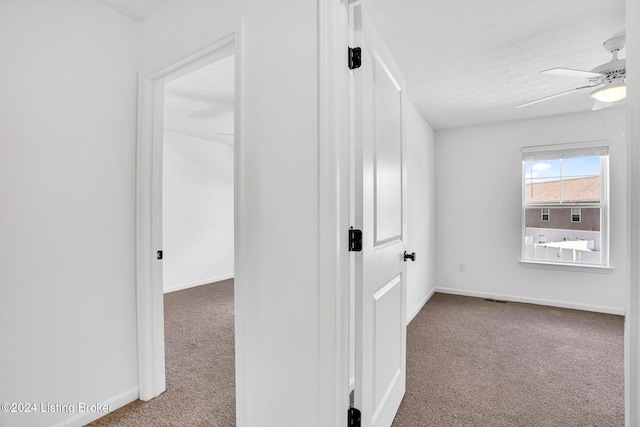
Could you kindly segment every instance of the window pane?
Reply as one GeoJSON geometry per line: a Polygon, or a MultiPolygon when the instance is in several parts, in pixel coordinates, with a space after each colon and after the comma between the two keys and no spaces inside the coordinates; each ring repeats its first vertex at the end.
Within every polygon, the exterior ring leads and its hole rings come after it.
{"type": "Polygon", "coordinates": [[[549,220],[543,222],[542,217],[545,216],[540,214],[540,209],[530,208],[526,208],[526,227],[566,230],[596,232],[600,232],[600,208],[581,208],[577,214],[574,214],[574,209],[570,208],[551,208],[549,214],[549,220]],[[573,216],[578,216],[581,222],[576,224],[571,221],[573,216]]]}
{"type": "Polygon", "coordinates": [[[591,157],[567,158],[562,160],[562,174],[563,178],[577,177],[600,176],[600,156],[593,156],[591,157]]]}
{"type": "Polygon", "coordinates": [[[525,220],[524,228],[525,238],[523,258],[528,259],[563,262],[601,264],[607,257],[601,255],[602,232],[608,230],[608,224],[603,224],[601,229],[602,211],[600,207],[590,207],[601,204],[602,183],[606,183],[607,176],[601,176],[602,172],[603,158],[606,162],[607,147],[585,147],[574,147],[545,150],[539,147],[528,152],[523,151],[525,220]],[[535,209],[527,205],[537,205],[535,209]]]}
{"type": "Polygon", "coordinates": [[[596,156],[587,157],[532,161],[525,161],[525,203],[600,203],[601,188],[600,171],[600,157],[596,156]]]}
{"type": "Polygon", "coordinates": [[[563,178],[562,183],[562,203],[599,203],[600,201],[601,190],[600,185],[600,176],[593,176],[591,177],[569,178],[563,178]]]}
{"type": "Polygon", "coordinates": [[[540,203],[560,203],[560,180],[550,181],[545,178],[536,178],[534,179],[527,179],[525,185],[525,204],[540,203]]]}
{"type": "Polygon", "coordinates": [[[601,243],[600,220],[600,208],[581,208],[578,217],[581,222],[574,222],[573,208],[551,208],[549,221],[542,221],[539,209],[530,208],[525,211],[525,259],[599,264],[601,259],[600,253],[601,243]]]}
{"type": "Polygon", "coordinates": [[[542,221],[549,221],[549,217],[550,209],[548,208],[542,208],[541,211],[541,217],[542,221]]]}
{"type": "Polygon", "coordinates": [[[553,160],[543,160],[525,161],[525,176],[527,180],[532,179],[541,179],[545,178],[558,180],[560,176],[560,159],[555,159],[553,160]]]}

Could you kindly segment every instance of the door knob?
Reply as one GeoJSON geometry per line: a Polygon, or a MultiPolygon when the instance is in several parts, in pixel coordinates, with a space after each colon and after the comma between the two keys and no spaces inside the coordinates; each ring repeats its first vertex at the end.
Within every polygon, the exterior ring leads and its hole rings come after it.
{"type": "Polygon", "coordinates": [[[405,251],[404,252],[404,260],[406,263],[407,259],[410,259],[415,262],[415,252],[413,252],[409,254],[405,251]]]}

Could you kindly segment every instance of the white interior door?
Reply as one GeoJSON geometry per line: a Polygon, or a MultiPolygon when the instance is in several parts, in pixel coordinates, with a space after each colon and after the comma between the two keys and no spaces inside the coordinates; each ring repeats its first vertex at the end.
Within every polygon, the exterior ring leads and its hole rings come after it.
{"type": "Polygon", "coordinates": [[[406,230],[405,195],[406,180],[403,136],[402,79],[391,58],[363,12],[361,5],[355,4],[351,10],[354,43],[362,49],[362,66],[353,72],[353,94],[354,116],[356,227],[363,231],[362,251],[356,253],[355,272],[355,405],[361,412],[363,426],[387,427],[391,425],[405,392],[406,369],[406,265],[404,258],[406,230]]]}

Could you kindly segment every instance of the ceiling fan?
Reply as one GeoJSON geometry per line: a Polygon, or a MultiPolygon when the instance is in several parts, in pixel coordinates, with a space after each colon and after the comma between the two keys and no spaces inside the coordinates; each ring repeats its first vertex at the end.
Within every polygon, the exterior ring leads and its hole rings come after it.
{"type": "Polygon", "coordinates": [[[515,106],[515,108],[521,108],[568,94],[577,91],[592,88],[596,89],[589,95],[596,100],[593,110],[597,110],[605,108],[615,102],[622,100],[626,97],[626,66],[625,59],[618,59],[618,52],[624,47],[625,41],[625,34],[611,38],[603,43],[603,48],[612,53],[612,60],[589,71],[578,70],[563,68],[555,68],[541,71],[542,74],[570,77],[585,78],[590,82],[586,85],[552,95],[541,98],[515,106]]]}

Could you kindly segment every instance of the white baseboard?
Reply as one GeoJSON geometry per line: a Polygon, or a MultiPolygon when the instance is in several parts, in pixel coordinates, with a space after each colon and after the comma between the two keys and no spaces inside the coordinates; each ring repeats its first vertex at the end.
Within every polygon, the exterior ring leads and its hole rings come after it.
{"type": "MultiPolygon", "coordinates": [[[[55,425],[54,427],[81,427],[102,417],[134,401],[138,398],[139,392],[138,386],[124,392],[105,401],[97,403],[99,407],[108,407],[108,412],[99,411],[95,412],[78,412],[70,418],[67,419],[55,425]]],[[[87,406],[96,405],[96,402],[85,402],[87,406]]],[[[78,403],[75,406],[75,410],[79,411],[78,403]]]]}
{"type": "Polygon", "coordinates": [[[418,306],[418,307],[408,314],[406,324],[408,325],[417,315],[430,299],[436,291],[436,289],[432,288],[430,292],[428,294],[418,306]]]}
{"type": "Polygon", "coordinates": [[[436,287],[435,292],[458,295],[501,300],[515,302],[527,303],[554,307],[565,308],[616,315],[625,315],[625,309],[613,307],[585,304],[545,299],[526,297],[493,293],[481,292],[468,290],[449,288],[436,287]]]}
{"type": "Polygon", "coordinates": [[[180,284],[171,286],[164,289],[163,293],[168,293],[181,290],[212,283],[230,279],[234,278],[234,274],[230,274],[202,280],[184,284],[180,284]]]}

